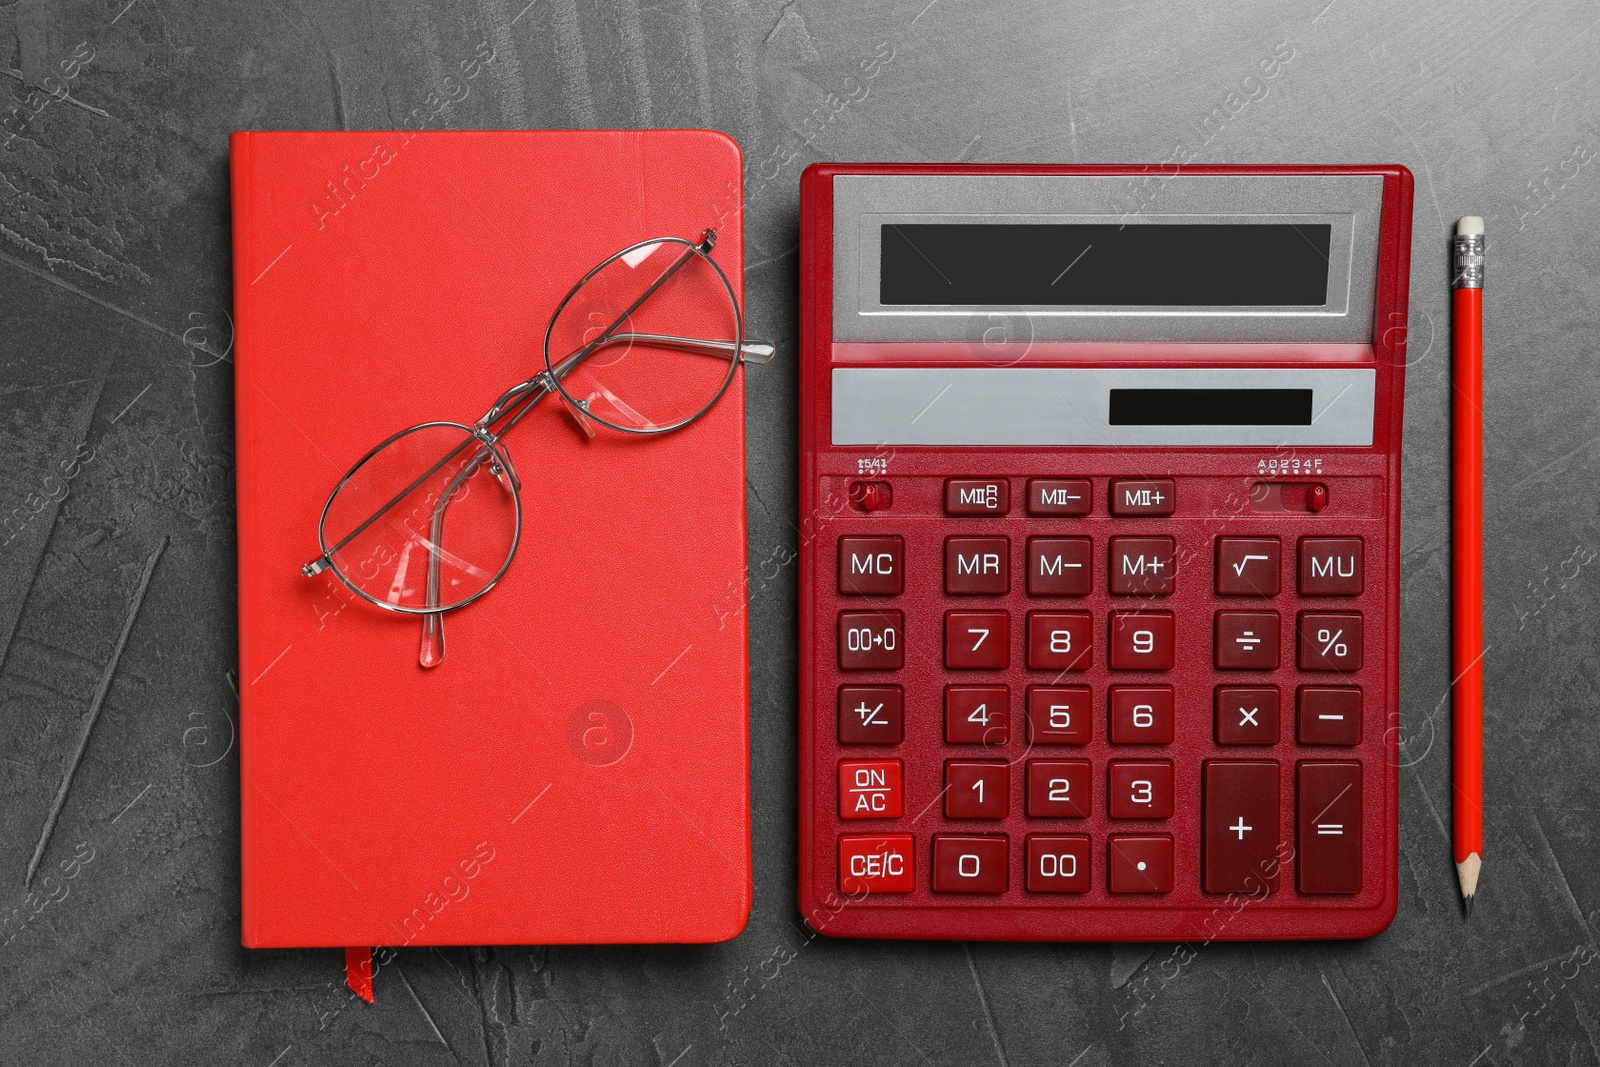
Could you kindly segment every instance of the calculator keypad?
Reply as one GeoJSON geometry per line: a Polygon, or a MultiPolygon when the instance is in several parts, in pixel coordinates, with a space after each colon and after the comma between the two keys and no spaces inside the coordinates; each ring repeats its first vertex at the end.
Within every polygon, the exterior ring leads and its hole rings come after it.
{"type": "Polygon", "coordinates": [[[1335,510],[1316,520],[1316,537],[1273,522],[1211,524],[1186,519],[1177,498],[1193,491],[1173,478],[957,478],[938,480],[933,514],[905,510],[916,497],[903,483],[884,483],[896,507],[857,521],[836,542],[838,887],[848,893],[1021,898],[1066,904],[1076,898],[1248,893],[1311,899],[1361,894],[1365,747],[1376,731],[1368,692],[1381,684],[1366,662],[1366,570],[1373,532],[1343,532],[1335,510]]]}

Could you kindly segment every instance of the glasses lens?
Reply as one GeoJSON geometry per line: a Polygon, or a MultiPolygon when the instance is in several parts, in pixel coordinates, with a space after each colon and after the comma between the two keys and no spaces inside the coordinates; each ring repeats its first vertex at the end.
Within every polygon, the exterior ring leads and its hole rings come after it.
{"type": "Polygon", "coordinates": [[[740,314],[729,284],[716,265],[694,245],[679,239],[665,239],[638,245],[607,260],[569,294],[552,321],[545,342],[545,361],[567,399],[607,426],[631,432],[661,432],[682,426],[707,410],[722,396],[737,368],[736,354],[742,338],[740,314]]]}
{"type": "Polygon", "coordinates": [[[402,612],[421,613],[458,607],[486,591],[500,578],[514,553],[519,522],[518,503],[504,455],[456,424],[431,424],[411,429],[387,442],[354,469],[336,491],[323,518],[321,534],[335,571],[353,590],[381,606],[402,612]]]}

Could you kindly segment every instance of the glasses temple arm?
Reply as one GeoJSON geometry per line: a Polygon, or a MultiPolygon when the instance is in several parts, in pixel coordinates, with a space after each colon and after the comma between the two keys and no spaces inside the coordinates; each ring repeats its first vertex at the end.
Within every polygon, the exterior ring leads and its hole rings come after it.
{"type": "Polygon", "coordinates": [[[741,363],[763,365],[772,361],[776,353],[776,346],[766,342],[746,341],[736,346],[734,342],[729,341],[656,334],[633,333],[613,335],[607,339],[609,343],[645,343],[702,352],[706,354],[731,358],[736,349],[741,363]]]}
{"type": "MultiPolygon", "coordinates": [[[[486,446],[456,473],[434,508],[430,526],[430,541],[427,552],[426,607],[437,609],[440,603],[440,558],[442,554],[442,538],[446,512],[461,487],[478,469],[492,451],[486,446]]],[[[437,666],[443,659],[445,652],[442,611],[432,611],[422,617],[422,636],[418,662],[425,668],[437,666]]]]}

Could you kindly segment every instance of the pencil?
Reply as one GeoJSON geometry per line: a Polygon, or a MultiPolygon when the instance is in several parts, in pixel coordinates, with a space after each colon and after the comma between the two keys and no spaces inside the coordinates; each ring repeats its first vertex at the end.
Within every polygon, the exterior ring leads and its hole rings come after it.
{"type": "Polygon", "coordinates": [[[1459,219],[1453,243],[1454,271],[1452,282],[1452,371],[1454,394],[1452,496],[1453,541],[1452,545],[1453,727],[1453,848],[1465,915],[1470,916],[1482,865],[1483,846],[1482,749],[1483,652],[1482,591],[1483,460],[1482,453],[1482,291],[1484,272],[1484,225],[1481,217],[1470,216],[1459,219]]]}

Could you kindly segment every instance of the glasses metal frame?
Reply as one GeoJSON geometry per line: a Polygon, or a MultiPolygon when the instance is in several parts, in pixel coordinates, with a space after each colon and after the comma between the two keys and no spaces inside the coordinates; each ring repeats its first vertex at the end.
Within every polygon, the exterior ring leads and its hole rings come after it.
{"type": "Polygon", "coordinates": [[[742,308],[727,277],[711,255],[716,239],[715,229],[707,229],[696,243],[673,235],[637,242],[604,259],[575,284],[553,312],[543,340],[545,369],[509,389],[471,426],[447,420],[430,421],[402,429],[374,446],[336,483],[319,516],[317,535],[321,554],[300,569],[309,578],[327,571],[360,598],[389,612],[423,617],[422,665],[433,666],[444,657],[442,616],[476,601],[496,587],[517,556],[523,521],[519,479],[502,437],[546,396],[555,393],[582,430],[590,437],[596,436],[591,422],[632,435],[651,436],[681,429],[699,419],[718,404],[734,380],[738,363],[766,364],[774,358],[776,348],[769,343],[744,341],[742,308]],[[669,425],[642,427],[623,426],[592,413],[587,403],[570,395],[561,385],[566,376],[591,354],[616,343],[645,343],[682,349],[731,360],[728,373],[712,398],[694,413],[669,425]],[[454,477],[434,507],[428,547],[428,604],[417,608],[378,599],[345,574],[332,557],[476,441],[481,449],[454,477]],[[458,488],[488,460],[490,470],[512,497],[515,522],[510,549],[496,574],[479,589],[457,602],[441,606],[438,601],[439,546],[445,513],[458,488]],[[596,338],[558,361],[552,359],[549,345],[562,312],[590,280],[613,263],[641,249],[663,245],[681,245],[685,252],[596,338]],[[368,462],[406,435],[436,427],[461,431],[464,440],[332,546],[327,542],[326,521],[338,494],[368,462]],[[734,311],[735,338],[731,340],[616,332],[657,290],[697,256],[713,269],[734,311]]]}

